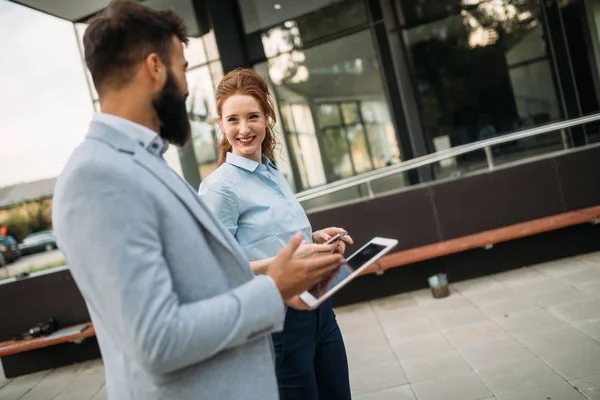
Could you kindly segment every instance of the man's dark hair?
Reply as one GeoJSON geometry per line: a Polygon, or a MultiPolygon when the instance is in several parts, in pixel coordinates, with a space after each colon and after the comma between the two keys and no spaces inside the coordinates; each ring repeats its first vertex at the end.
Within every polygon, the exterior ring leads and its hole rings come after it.
{"type": "Polygon", "coordinates": [[[83,38],[86,65],[90,71],[96,89],[101,97],[105,88],[109,86],[119,88],[129,83],[133,76],[135,67],[145,60],[149,54],[156,53],[167,67],[170,67],[173,35],[184,43],[188,43],[186,28],[181,18],[174,12],[170,10],[155,10],[141,4],[135,0],[113,0],[106,9],[91,19],[83,38]]]}

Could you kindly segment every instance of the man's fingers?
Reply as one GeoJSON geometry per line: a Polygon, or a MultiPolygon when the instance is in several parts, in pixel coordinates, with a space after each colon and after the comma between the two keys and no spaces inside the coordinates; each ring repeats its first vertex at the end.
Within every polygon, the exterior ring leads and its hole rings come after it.
{"type": "Polygon", "coordinates": [[[341,240],[348,243],[349,244],[354,244],[354,242],[350,235],[346,235],[342,237],[341,240]]]}
{"type": "Polygon", "coordinates": [[[329,255],[321,256],[312,258],[307,261],[306,268],[311,271],[318,275],[325,274],[333,270],[341,265],[344,261],[342,256],[338,254],[331,254],[329,255]]]}
{"type": "Polygon", "coordinates": [[[295,252],[300,246],[302,242],[303,238],[303,236],[302,232],[297,232],[288,243],[286,247],[281,250],[279,254],[285,258],[291,258],[295,252]]]}

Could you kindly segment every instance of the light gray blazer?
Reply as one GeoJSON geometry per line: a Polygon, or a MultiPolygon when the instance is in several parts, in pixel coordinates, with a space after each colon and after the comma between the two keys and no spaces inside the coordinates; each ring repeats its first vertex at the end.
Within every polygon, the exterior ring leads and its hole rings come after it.
{"type": "Polygon", "coordinates": [[[110,400],[279,399],[270,334],[283,329],[284,307],[280,294],[271,280],[264,276],[254,277],[246,257],[235,240],[204,205],[192,188],[174,173],[160,157],[122,133],[100,122],[93,121],[86,139],[74,152],[57,182],[53,203],[53,220],[59,246],[64,253],[72,274],[86,301],[97,335],[105,366],[108,396],[110,400]]]}

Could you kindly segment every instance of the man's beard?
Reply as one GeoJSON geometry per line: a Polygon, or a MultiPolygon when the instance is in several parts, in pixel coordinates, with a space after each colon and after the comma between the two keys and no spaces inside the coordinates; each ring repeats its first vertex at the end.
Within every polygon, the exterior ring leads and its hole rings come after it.
{"type": "Polygon", "coordinates": [[[177,146],[182,147],[189,141],[191,134],[191,129],[186,106],[186,99],[179,88],[171,71],[168,71],[167,79],[162,89],[153,101],[153,106],[162,124],[160,131],[160,135],[164,140],[177,146]]]}

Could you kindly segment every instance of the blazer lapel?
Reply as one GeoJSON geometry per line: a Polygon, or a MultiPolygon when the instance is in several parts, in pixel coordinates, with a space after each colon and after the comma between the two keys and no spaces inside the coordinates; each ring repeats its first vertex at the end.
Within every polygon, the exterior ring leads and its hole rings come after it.
{"type": "Polygon", "coordinates": [[[199,223],[228,251],[232,252],[240,262],[244,269],[251,273],[245,254],[239,249],[235,240],[226,229],[204,205],[192,187],[169,167],[164,160],[152,154],[143,147],[137,144],[126,136],[109,126],[102,123],[92,123],[88,138],[101,141],[119,150],[132,154],[133,160],[166,186],[170,191],[174,193],[199,223]]]}

